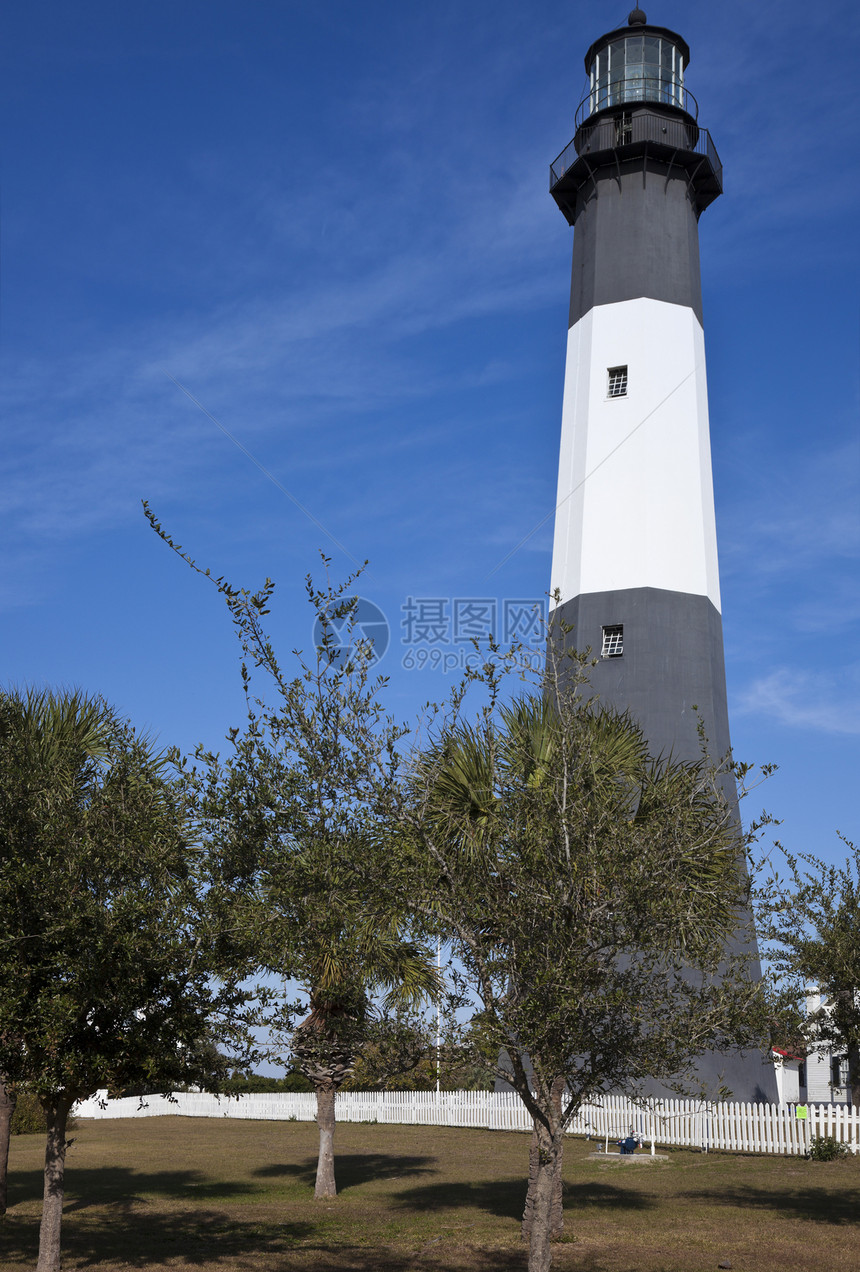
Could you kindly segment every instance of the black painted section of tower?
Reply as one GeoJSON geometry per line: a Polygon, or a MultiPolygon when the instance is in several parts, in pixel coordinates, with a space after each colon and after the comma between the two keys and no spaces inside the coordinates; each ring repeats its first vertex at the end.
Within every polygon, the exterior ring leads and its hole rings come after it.
{"type": "Polygon", "coordinates": [[[702,323],[702,308],[697,215],[684,170],[667,170],[667,164],[643,156],[625,166],[621,172],[605,167],[577,194],[569,322],[571,327],[595,305],[611,304],[643,297],[690,307],[702,323]]]}
{"type": "Polygon", "coordinates": [[[582,206],[582,197],[601,175],[613,175],[620,182],[627,171],[644,169],[655,174],[684,180],[697,218],[722,192],[722,165],[710,134],[683,109],[649,101],[645,105],[626,104],[596,112],[579,127],[572,141],[550,166],[550,192],[569,223],[575,225],[582,206]]]}
{"type": "Polygon", "coordinates": [[[645,731],[652,755],[694,761],[700,758],[699,719],[708,741],[708,755],[719,761],[730,749],[721,616],[708,597],[647,587],[579,595],[556,608],[550,623],[561,622],[572,628],[564,643],[580,650],[590,647],[595,657],[600,655],[603,626],[623,625],[623,655],[600,659],[589,675],[591,687],[602,703],[629,712],[645,731]]]}
{"type": "MultiPolygon", "coordinates": [[[[689,762],[704,760],[716,765],[729,755],[730,747],[721,615],[708,597],[645,587],[579,595],[559,606],[550,617],[550,631],[558,635],[561,624],[572,629],[562,637],[563,647],[590,650],[598,660],[590,672],[590,688],[600,704],[628,712],[643,730],[652,756],[689,762]],[[610,658],[601,658],[603,626],[623,626],[623,655],[610,658]]],[[[777,1102],[778,1095],[772,1063],[758,1052],[704,1053],[696,1062],[697,1079],[711,1099],[721,1086],[731,1091],[733,1099],[750,1102],[777,1102]]],[[[726,955],[747,955],[749,978],[759,980],[761,972],[751,914],[738,914],[738,927],[726,946],[726,955]]],[[[643,1094],[657,1098],[674,1098],[679,1092],[657,1080],[645,1085],[643,1094]]],[[[737,814],[737,792],[733,776],[726,774],[721,783],[724,793],[737,814]]]]}

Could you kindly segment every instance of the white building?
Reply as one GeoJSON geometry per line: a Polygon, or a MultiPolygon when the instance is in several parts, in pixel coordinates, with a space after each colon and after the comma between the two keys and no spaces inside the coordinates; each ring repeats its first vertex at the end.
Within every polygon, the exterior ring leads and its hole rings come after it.
{"type": "Polygon", "coordinates": [[[806,1069],[805,1058],[783,1049],[772,1048],[778,1094],[779,1105],[792,1104],[807,1104],[806,1069]]]}
{"type": "MultiPolygon", "coordinates": [[[[828,1103],[847,1104],[851,1102],[848,1084],[848,1068],[846,1059],[839,1060],[834,1057],[832,1049],[826,1045],[819,1045],[809,1049],[806,1059],[806,1100],[813,1103],[828,1103]]],[[[807,1016],[810,1017],[822,1010],[827,1011],[826,999],[816,991],[811,991],[806,1000],[807,1016]]]]}
{"type": "MultiPolygon", "coordinates": [[[[851,1104],[851,1094],[848,1082],[847,1060],[835,1058],[831,1046],[824,1044],[808,1046],[805,1057],[783,1049],[774,1048],[773,1052],[779,1100],[779,1104],[851,1104]]],[[[827,1003],[818,992],[812,992],[806,998],[807,1017],[811,1017],[822,1009],[827,1010],[827,1003]]]]}

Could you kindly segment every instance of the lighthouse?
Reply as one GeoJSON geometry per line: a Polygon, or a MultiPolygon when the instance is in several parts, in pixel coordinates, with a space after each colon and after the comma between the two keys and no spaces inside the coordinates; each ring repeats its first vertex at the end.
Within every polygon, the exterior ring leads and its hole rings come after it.
{"type": "MultiPolygon", "coordinates": [[[[700,214],[722,193],[722,169],[713,140],[699,121],[698,105],[685,84],[690,48],[678,33],[653,25],[637,6],[625,26],[599,37],[584,55],[589,89],[576,114],[574,138],[550,167],[550,192],[574,231],[573,256],[551,588],[558,600],[550,621],[570,629],[566,641],[596,657],[590,684],[601,703],[629,711],[645,732],[652,755],[694,761],[702,757],[702,728],[711,760],[719,761],[730,749],[711,462],[698,234],[700,214]]],[[[698,1069],[706,1087],[725,1083],[739,1100],[777,1099],[773,1074],[756,1055],[705,1056],[698,1069]]]]}

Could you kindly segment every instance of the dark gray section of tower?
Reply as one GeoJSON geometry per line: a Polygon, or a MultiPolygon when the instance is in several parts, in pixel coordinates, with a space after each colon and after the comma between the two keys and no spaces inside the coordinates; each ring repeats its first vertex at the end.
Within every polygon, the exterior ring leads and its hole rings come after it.
{"type": "MultiPolygon", "coordinates": [[[[653,756],[694,762],[703,758],[703,745],[710,762],[717,763],[729,754],[730,746],[721,616],[708,597],[649,588],[636,588],[580,595],[557,607],[550,620],[572,629],[565,638],[565,645],[600,652],[603,626],[623,626],[623,655],[611,658],[599,658],[590,672],[589,688],[601,704],[627,711],[641,725],[653,756]]],[[[697,1079],[711,1098],[721,1087],[730,1090],[732,1099],[750,1102],[776,1102],[778,1098],[773,1066],[757,1052],[704,1053],[696,1062],[697,1079]]],[[[726,955],[746,955],[750,979],[759,980],[761,972],[751,915],[742,912],[734,937],[726,944],[726,955]]],[[[657,1098],[677,1097],[677,1090],[656,1081],[644,1085],[643,1094],[657,1098]]],[[[735,780],[727,775],[722,783],[726,797],[737,808],[735,780]]]]}
{"type": "Polygon", "coordinates": [[[552,619],[573,628],[566,641],[582,651],[589,647],[600,654],[603,626],[623,625],[623,655],[599,660],[590,672],[590,686],[602,703],[628,710],[645,731],[652,754],[694,761],[701,755],[700,724],[708,743],[708,752],[715,760],[724,757],[730,749],[721,616],[707,597],[647,588],[640,588],[580,595],[557,608],[552,619]]]}
{"type": "Polygon", "coordinates": [[[627,163],[622,171],[599,170],[579,195],[576,211],[569,323],[570,327],[593,307],[643,297],[690,307],[702,324],[702,312],[697,215],[685,170],[672,170],[667,165],[643,155],[627,163]]]}

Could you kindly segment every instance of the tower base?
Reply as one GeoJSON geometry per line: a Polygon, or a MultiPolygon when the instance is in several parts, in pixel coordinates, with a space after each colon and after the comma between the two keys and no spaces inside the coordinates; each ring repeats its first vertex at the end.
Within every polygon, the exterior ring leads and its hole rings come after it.
{"type": "MultiPolygon", "coordinates": [[[[692,763],[704,760],[718,765],[730,752],[721,616],[709,597],[645,587],[579,595],[557,607],[550,618],[552,638],[559,640],[559,623],[571,629],[562,639],[564,648],[590,649],[597,663],[589,672],[590,689],[600,705],[627,712],[643,729],[652,757],[692,763]],[[621,654],[601,657],[606,629],[621,630],[621,654]]],[[[696,1064],[696,1078],[705,1099],[716,1099],[721,1088],[730,1090],[733,1101],[778,1103],[778,1093],[771,1055],[735,1051],[703,1054],[696,1064]]],[[[747,955],[750,981],[762,978],[751,915],[740,913],[736,935],[726,944],[726,955],[747,955]]],[[[679,1092],[656,1080],[645,1085],[644,1096],[665,1099],[678,1098],[679,1092]]],[[[726,772],[721,783],[740,825],[734,777],[726,772]]]]}

